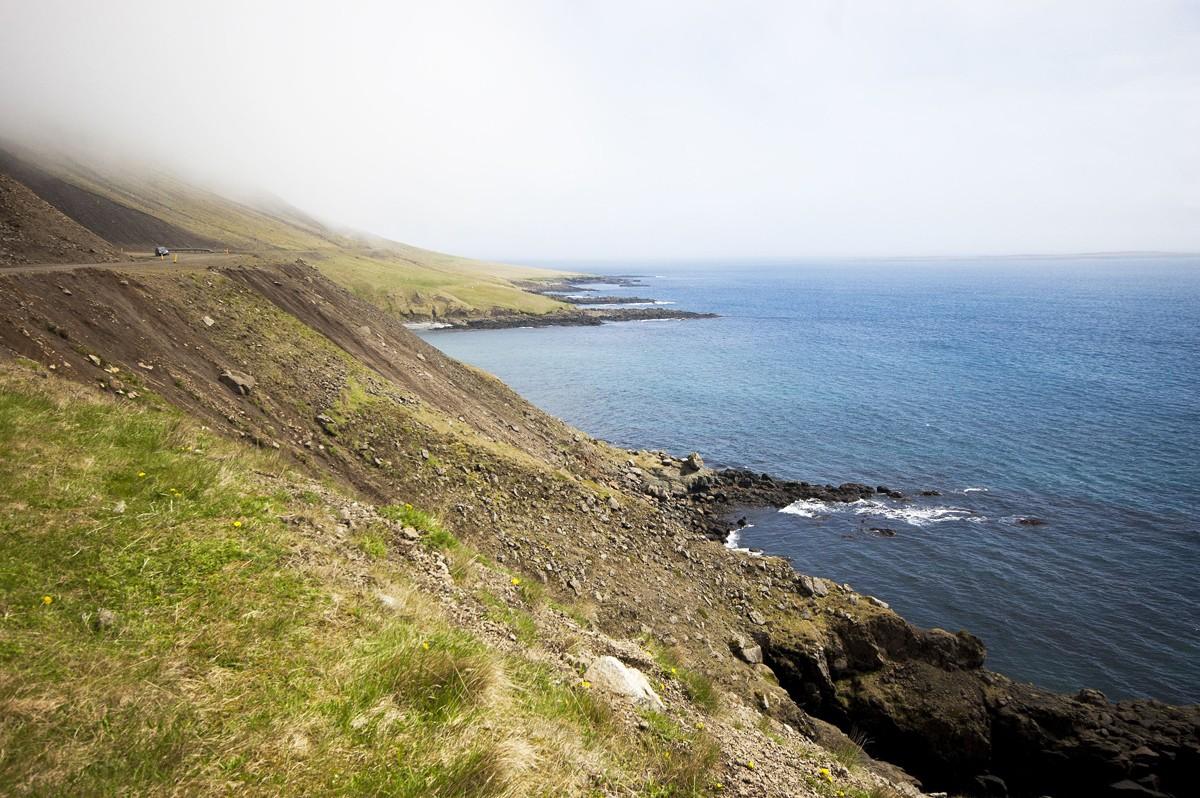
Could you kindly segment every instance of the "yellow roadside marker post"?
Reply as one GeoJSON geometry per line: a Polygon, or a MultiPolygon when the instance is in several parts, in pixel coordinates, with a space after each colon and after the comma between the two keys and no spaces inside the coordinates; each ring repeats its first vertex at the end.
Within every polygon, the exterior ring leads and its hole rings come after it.
{"type": "Polygon", "coordinates": [[[178,259],[179,257],[177,253],[176,255],[175,253],[173,262],[176,263],[178,263],[178,259]]]}

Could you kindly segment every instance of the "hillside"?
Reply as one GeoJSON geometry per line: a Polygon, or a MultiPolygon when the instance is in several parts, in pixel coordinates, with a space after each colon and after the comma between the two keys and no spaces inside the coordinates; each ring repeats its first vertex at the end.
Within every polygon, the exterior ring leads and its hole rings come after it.
{"type": "Polygon", "coordinates": [[[1128,784],[1153,783],[1158,794],[1180,795],[1200,756],[1200,710],[1144,702],[1110,703],[1096,693],[1059,697],[984,670],[984,646],[969,634],[913,629],[882,602],[796,572],[782,559],[748,556],[722,546],[723,520],[740,503],[787,501],[797,494],[851,501],[870,487],[778,483],[760,475],[709,471],[697,459],[615,449],[547,416],[486,374],[449,359],[405,329],[400,320],[299,262],[179,270],[132,265],[0,273],[0,508],[6,544],[0,586],[5,632],[0,650],[0,786],[7,795],[65,794],[608,795],[881,796],[916,793],[904,773],[871,759],[861,746],[907,765],[929,785],[982,795],[1000,782],[1011,795],[1121,795],[1128,784]],[[607,688],[606,655],[622,663],[637,701],[607,688]]]}
{"type": "Polygon", "coordinates": [[[0,795],[431,795],[800,796],[870,798],[920,794],[915,783],[972,796],[1186,796],[1200,763],[1200,709],[1140,701],[1113,703],[1095,691],[1059,696],[988,671],[983,643],[967,632],[915,629],[879,599],[722,544],[740,506],[785,504],[802,497],[854,502],[875,488],[782,482],[760,474],[706,469],[700,458],[614,448],[548,416],[488,375],[446,357],[404,327],[425,300],[441,316],[444,289],[481,292],[469,313],[502,313],[509,294],[549,302],[509,283],[529,274],[330,231],[280,202],[254,210],[163,178],[111,179],[26,166],[1,194],[8,268],[0,270],[0,742],[0,795]],[[123,254],[93,227],[112,237],[175,233],[220,245],[234,240],[257,248],[166,262],[123,254]]]}
{"type": "MultiPolygon", "coordinates": [[[[60,156],[48,156],[9,144],[0,147],[0,175],[5,176],[5,198],[18,189],[65,218],[58,223],[70,225],[69,240],[89,242],[62,250],[75,263],[129,258],[127,253],[149,252],[155,246],[210,248],[261,257],[303,257],[330,278],[384,308],[407,318],[477,317],[508,313],[537,315],[571,309],[557,301],[518,289],[512,280],[553,278],[560,272],[462,258],[370,236],[338,232],[277,200],[263,200],[261,208],[235,201],[187,183],[167,173],[138,169],[102,168],[60,156]]],[[[51,249],[6,231],[19,227],[48,230],[46,221],[30,223],[30,207],[10,207],[0,203],[0,265],[64,261],[51,249]]]]}
{"type": "Polygon", "coordinates": [[[112,268],[0,275],[2,373],[0,503],[3,507],[5,644],[0,649],[0,780],[6,794],[152,794],[555,795],[887,795],[890,789],[855,745],[800,713],[764,667],[738,659],[726,641],[751,633],[744,603],[729,604],[725,593],[753,594],[759,571],[683,524],[628,479],[628,459],[676,480],[685,468],[680,461],[614,450],[539,412],[492,378],[446,358],[380,311],[303,264],[177,273],[112,268]],[[603,689],[590,669],[606,654],[646,673],[663,707],[638,706],[603,689]],[[820,747],[813,738],[844,741],[836,753],[820,747]]]}
{"type": "Polygon", "coordinates": [[[117,253],[109,243],[75,221],[44,200],[26,186],[6,174],[0,173],[0,264],[18,265],[32,263],[103,262],[117,260],[117,253]]]}

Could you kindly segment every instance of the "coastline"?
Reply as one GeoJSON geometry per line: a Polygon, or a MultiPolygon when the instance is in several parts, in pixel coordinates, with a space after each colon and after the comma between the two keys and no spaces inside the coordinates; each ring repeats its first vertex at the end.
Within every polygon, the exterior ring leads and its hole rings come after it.
{"type": "Polygon", "coordinates": [[[763,575],[760,596],[747,596],[746,615],[756,630],[751,636],[780,684],[802,709],[848,733],[868,736],[874,754],[904,768],[930,786],[984,796],[1184,796],[1200,766],[1200,705],[1173,706],[1151,699],[1110,701],[1101,691],[1084,687],[1073,695],[1057,693],[987,669],[985,643],[970,632],[920,628],[903,619],[881,598],[859,594],[849,585],[801,573],[785,558],[737,546],[739,530],[748,527],[740,511],[766,507],[781,509],[798,500],[850,503],[872,496],[905,497],[897,491],[855,483],[820,485],[780,479],[739,469],[708,470],[697,452],[681,460],[663,452],[630,451],[642,465],[657,458],[662,468],[627,467],[626,479],[681,522],[697,530],[763,575]],[[780,587],[811,603],[803,608],[768,599],[780,587]]]}
{"type": "Polygon", "coordinates": [[[719,314],[684,310],[666,307],[667,303],[650,297],[610,295],[588,296],[588,292],[596,291],[593,285],[624,287],[645,287],[643,279],[632,275],[618,276],[578,275],[565,278],[517,281],[513,284],[524,292],[570,305],[569,309],[540,314],[495,310],[483,315],[454,315],[409,322],[404,325],[412,330],[429,331],[529,328],[560,326],[593,326],[615,322],[685,320],[716,318],[719,314]]]}

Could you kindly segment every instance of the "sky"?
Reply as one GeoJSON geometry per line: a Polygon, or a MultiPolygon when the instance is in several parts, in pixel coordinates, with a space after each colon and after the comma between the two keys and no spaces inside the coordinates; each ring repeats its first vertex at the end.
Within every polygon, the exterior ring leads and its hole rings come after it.
{"type": "Polygon", "coordinates": [[[1138,250],[1200,251],[1200,3],[1168,0],[974,0],[733,2],[624,0],[373,2],[104,0],[0,0],[0,135],[87,152],[130,156],[226,191],[275,194],[325,220],[418,245],[466,255],[517,260],[937,255],[1138,250]]]}

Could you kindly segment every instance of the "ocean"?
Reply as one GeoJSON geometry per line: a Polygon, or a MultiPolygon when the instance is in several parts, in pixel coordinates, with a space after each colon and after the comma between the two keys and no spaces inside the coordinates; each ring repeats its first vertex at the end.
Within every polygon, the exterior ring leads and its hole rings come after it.
{"type": "Polygon", "coordinates": [[[789,557],[801,572],[832,578],[883,600],[916,625],[969,630],[986,641],[990,668],[1057,691],[1098,688],[1113,698],[1148,697],[1178,704],[1200,701],[1200,258],[1085,258],[570,264],[583,272],[642,276],[639,288],[598,287],[605,293],[647,296],[721,317],[707,320],[628,322],[600,326],[422,333],[447,354],[492,372],[540,407],[597,437],[625,447],[701,453],[709,466],[737,466],[809,482],[884,484],[913,498],[830,506],[812,502],[751,513],[735,544],[789,557]]]}

